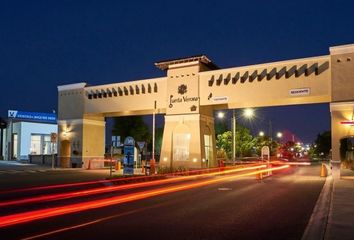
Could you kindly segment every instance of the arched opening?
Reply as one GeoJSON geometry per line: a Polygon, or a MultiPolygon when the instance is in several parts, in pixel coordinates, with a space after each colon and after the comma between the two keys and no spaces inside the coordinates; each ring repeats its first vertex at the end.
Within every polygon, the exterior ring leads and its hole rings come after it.
{"type": "Polygon", "coordinates": [[[189,160],[190,146],[190,142],[191,136],[190,131],[187,125],[183,124],[178,124],[174,130],[173,133],[172,143],[173,155],[171,163],[172,166],[172,161],[187,161],[189,160]]]}
{"type": "Polygon", "coordinates": [[[340,155],[343,166],[348,169],[354,170],[354,136],[349,136],[342,138],[340,141],[340,155]]]}
{"type": "Polygon", "coordinates": [[[62,140],[60,144],[60,163],[61,167],[66,168],[70,167],[70,158],[71,148],[70,141],[66,140],[62,140]]]}
{"type": "Polygon", "coordinates": [[[204,134],[204,154],[205,158],[202,159],[202,163],[203,167],[210,167],[210,164],[213,163],[214,159],[213,158],[213,148],[212,135],[210,127],[206,125],[205,131],[204,134]]]}

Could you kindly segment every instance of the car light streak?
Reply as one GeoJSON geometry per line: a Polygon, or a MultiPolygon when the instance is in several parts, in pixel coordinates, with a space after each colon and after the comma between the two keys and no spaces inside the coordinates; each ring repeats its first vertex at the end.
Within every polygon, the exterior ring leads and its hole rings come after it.
{"type": "Polygon", "coordinates": [[[312,164],[309,162],[288,162],[284,163],[279,161],[280,162],[275,161],[274,163],[273,161],[273,164],[284,165],[295,165],[293,166],[300,165],[305,166],[309,166],[312,164]]]}
{"type": "MultiPolygon", "coordinates": [[[[59,184],[44,186],[33,187],[16,189],[1,191],[0,190],[0,194],[18,193],[22,192],[37,191],[64,188],[82,186],[97,184],[112,183],[130,180],[136,180],[150,178],[154,178],[160,176],[177,175],[194,174],[208,172],[218,171],[228,169],[233,169],[236,167],[224,167],[220,168],[218,167],[216,168],[211,168],[199,170],[195,170],[180,172],[170,173],[158,175],[146,176],[131,177],[115,179],[103,180],[90,181],[84,182],[71,183],[63,184],[59,184]]],[[[248,164],[251,165],[256,165],[254,164],[248,164]]]]}
{"type": "Polygon", "coordinates": [[[227,180],[263,173],[270,171],[274,171],[284,169],[290,167],[288,164],[283,166],[277,167],[260,170],[229,176],[224,176],[217,178],[209,180],[200,181],[195,183],[184,184],[176,185],[178,186],[165,187],[158,189],[153,190],[149,190],[141,192],[103,199],[86,202],[85,203],[73,204],[64,206],[32,211],[10,215],[0,217],[0,227],[4,227],[13,225],[21,223],[24,223],[41,219],[73,213],[109,206],[115,204],[119,204],[138,200],[169,193],[195,188],[208,185],[227,180]]]}
{"type": "Polygon", "coordinates": [[[78,197],[90,195],[110,192],[128,189],[131,189],[143,187],[152,186],[179,181],[183,181],[196,178],[205,177],[244,171],[253,170],[266,167],[266,165],[258,165],[260,166],[247,167],[232,169],[219,172],[206,173],[198,175],[183,176],[178,178],[172,178],[147,182],[135,183],[116,186],[103,187],[86,190],[79,191],[66,193],[53,194],[42,196],[37,197],[6,201],[0,202],[0,207],[10,206],[13,205],[33,203],[47,201],[59,200],[78,197]]]}

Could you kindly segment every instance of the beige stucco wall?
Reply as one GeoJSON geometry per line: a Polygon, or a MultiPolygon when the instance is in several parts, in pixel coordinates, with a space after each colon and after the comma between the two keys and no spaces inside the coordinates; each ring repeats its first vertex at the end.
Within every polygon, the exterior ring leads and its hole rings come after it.
{"type": "Polygon", "coordinates": [[[164,113],[166,105],[166,77],[150,79],[127,82],[88,87],[85,88],[84,109],[85,113],[93,115],[116,116],[141,115],[152,114],[154,107],[154,102],[156,101],[157,112],[164,113]],[[112,91],[113,88],[116,92],[116,95],[93,99],[87,98],[88,94],[112,91]],[[119,95],[119,89],[122,91],[119,95]]]}
{"type": "Polygon", "coordinates": [[[286,61],[264,64],[211,71],[200,73],[200,105],[213,105],[217,108],[234,108],[257,107],[274,106],[298,104],[330,102],[331,96],[331,82],[330,59],[328,55],[322,57],[318,57],[286,61]],[[291,69],[300,69],[305,66],[309,68],[316,66],[322,69],[317,74],[315,70],[301,73],[298,77],[295,72],[288,77],[285,71],[291,72],[291,69]],[[301,96],[290,96],[289,91],[293,89],[300,89],[302,88],[310,88],[310,94],[301,96]],[[213,101],[213,97],[227,97],[228,101],[213,101]],[[263,75],[263,79],[257,78],[263,72],[270,75],[268,80],[267,75],[263,75]],[[272,74],[273,69],[284,74],[272,74]],[[255,72],[257,77],[252,77],[255,72]],[[232,79],[239,77],[237,81],[232,79]],[[210,86],[212,79],[215,79],[210,86]],[[246,77],[242,80],[242,76],[246,77]],[[221,80],[219,85],[218,80],[221,80]]]}
{"type": "Polygon", "coordinates": [[[332,102],[354,101],[354,45],[350,45],[348,46],[343,46],[330,48],[331,52],[332,80],[332,102]]]}
{"type": "Polygon", "coordinates": [[[340,139],[345,137],[354,135],[354,126],[346,125],[340,123],[343,121],[353,120],[354,114],[354,44],[349,45],[344,45],[330,48],[332,80],[332,102],[330,106],[331,110],[331,114],[332,122],[331,120],[332,143],[332,159],[335,161],[340,161],[340,139]]]}
{"type": "Polygon", "coordinates": [[[58,116],[58,128],[59,132],[58,137],[58,150],[59,164],[63,167],[72,167],[74,163],[78,167],[83,165],[87,166],[89,159],[96,158],[103,158],[104,152],[105,121],[101,114],[91,115],[85,114],[85,83],[65,87],[60,89],[59,90],[59,94],[58,107],[59,111],[58,116]],[[69,144],[69,149],[63,151],[63,144],[66,148],[68,146],[67,142],[63,142],[67,140],[69,144]]]}
{"type": "Polygon", "coordinates": [[[167,86],[166,93],[167,97],[166,112],[169,115],[174,114],[178,114],[199,113],[199,76],[198,76],[200,65],[198,61],[193,63],[183,64],[179,64],[175,66],[167,71],[167,86]],[[183,85],[186,87],[185,93],[179,93],[179,87],[183,85]]]}
{"type": "Polygon", "coordinates": [[[186,115],[175,115],[165,116],[165,124],[161,154],[160,159],[160,166],[167,167],[172,167],[179,168],[177,167],[197,168],[208,167],[208,164],[211,168],[216,165],[216,154],[214,150],[211,157],[207,163],[204,146],[204,135],[210,135],[214,149],[215,147],[215,141],[214,122],[212,117],[198,114],[190,114],[186,115]],[[187,161],[180,161],[173,155],[173,134],[186,133],[190,134],[189,149],[189,156],[187,161]]]}

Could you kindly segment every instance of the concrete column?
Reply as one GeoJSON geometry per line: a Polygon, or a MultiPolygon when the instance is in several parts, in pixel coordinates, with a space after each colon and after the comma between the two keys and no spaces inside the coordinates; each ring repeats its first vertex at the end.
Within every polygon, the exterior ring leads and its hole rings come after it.
{"type": "Polygon", "coordinates": [[[190,168],[201,168],[211,166],[209,167],[215,166],[216,153],[215,148],[215,135],[213,118],[209,116],[198,114],[185,114],[181,115],[170,115],[165,116],[165,124],[162,149],[160,160],[160,166],[177,168],[179,167],[190,168]],[[184,135],[188,143],[187,148],[187,155],[182,156],[178,154],[178,151],[182,151],[178,146],[178,142],[177,135],[181,136],[184,135]],[[205,135],[210,137],[211,141],[210,155],[205,152],[205,135]],[[207,155],[209,155],[209,159],[207,159],[207,155]]]}

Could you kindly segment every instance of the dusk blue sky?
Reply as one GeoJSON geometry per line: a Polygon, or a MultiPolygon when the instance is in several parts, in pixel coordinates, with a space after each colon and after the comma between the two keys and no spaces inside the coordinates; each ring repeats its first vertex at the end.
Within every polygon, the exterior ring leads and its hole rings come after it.
{"type": "MultiPolygon", "coordinates": [[[[84,82],[95,85],[163,76],[166,74],[153,66],[156,61],[200,54],[205,54],[222,68],[329,54],[329,46],[354,43],[354,1],[251,1],[106,1],[102,0],[98,1],[35,1],[0,1],[0,80],[1,84],[0,105],[0,116],[7,117],[7,109],[47,112],[57,109],[57,85],[84,82]]],[[[274,131],[286,129],[294,133],[302,140],[306,142],[312,141],[318,133],[330,128],[329,104],[303,106],[268,108],[259,109],[258,114],[260,122],[251,124],[255,131],[265,128],[271,117],[274,131]]]]}

